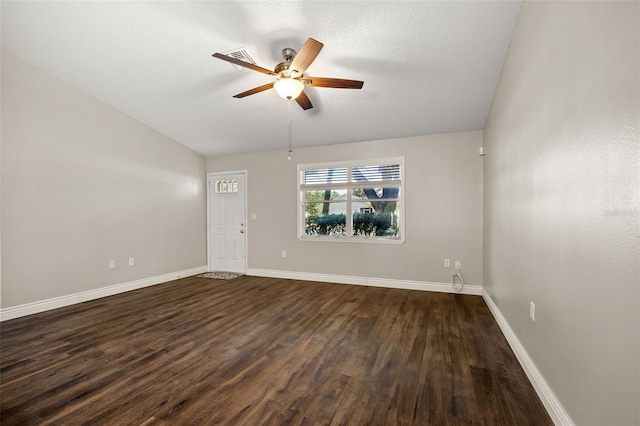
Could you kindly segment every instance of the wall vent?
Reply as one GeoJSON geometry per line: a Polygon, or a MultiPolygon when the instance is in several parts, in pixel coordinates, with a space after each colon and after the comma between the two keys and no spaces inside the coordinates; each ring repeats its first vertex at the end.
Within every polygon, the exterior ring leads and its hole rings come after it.
{"type": "MultiPolygon", "coordinates": [[[[236,59],[244,61],[255,65],[256,64],[254,60],[250,57],[244,48],[245,47],[241,47],[233,50],[232,51],[224,52],[225,55],[230,56],[236,59]]],[[[234,64],[230,64],[237,70],[241,70],[245,68],[238,66],[234,64]]]]}

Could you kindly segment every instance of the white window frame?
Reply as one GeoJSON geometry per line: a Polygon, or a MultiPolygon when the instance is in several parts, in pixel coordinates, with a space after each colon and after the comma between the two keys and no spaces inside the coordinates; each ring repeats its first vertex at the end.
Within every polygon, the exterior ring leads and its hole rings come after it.
{"type": "Polygon", "coordinates": [[[405,193],[405,157],[386,158],[319,163],[297,164],[297,204],[298,208],[297,221],[297,236],[300,241],[316,241],[355,242],[395,244],[402,244],[405,240],[405,212],[406,208],[405,193]],[[396,186],[400,188],[398,200],[399,206],[398,216],[400,237],[362,236],[352,236],[352,204],[351,189],[362,186],[363,182],[351,182],[351,171],[352,167],[375,166],[381,164],[400,164],[400,181],[377,181],[371,182],[373,186],[379,187],[384,186],[396,186]],[[306,235],[305,230],[305,207],[304,191],[313,188],[317,188],[317,185],[307,186],[303,184],[303,172],[308,170],[336,168],[343,168],[347,167],[347,184],[328,184],[321,189],[336,188],[347,189],[346,206],[347,219],[345,236],[321,235],[306,235]]]}

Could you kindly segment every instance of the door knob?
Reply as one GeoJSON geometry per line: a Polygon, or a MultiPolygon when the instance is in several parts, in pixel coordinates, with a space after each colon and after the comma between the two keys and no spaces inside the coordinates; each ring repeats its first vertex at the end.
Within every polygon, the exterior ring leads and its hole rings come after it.
{"type": "Polygon", "coordinates": [[[240,232],[242,234],[245,232],[244,229],[241,229],[240,232]]]}

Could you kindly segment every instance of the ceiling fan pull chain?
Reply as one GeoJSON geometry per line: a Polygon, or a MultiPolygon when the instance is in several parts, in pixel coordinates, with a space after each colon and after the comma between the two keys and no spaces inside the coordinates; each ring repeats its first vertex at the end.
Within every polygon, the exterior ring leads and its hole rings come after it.
{"type": "Polygon", "coordinates": [[[288,157],[289,161],[291,159],[291,155],[293,151],[292,132],[292,122],[290,119],[289,124],[289,144],[288,157]]]}
{"type": "Polygon", "coordinates": [[[291,156],[293,151],[292,132],[292,120],[291,116],[292,112],[292,103],[290,99],[289,102],[288,110],[289,118],[289,132],[288,137],[289,135],[289,141],[288,160],[291,160],[291,156]]]}

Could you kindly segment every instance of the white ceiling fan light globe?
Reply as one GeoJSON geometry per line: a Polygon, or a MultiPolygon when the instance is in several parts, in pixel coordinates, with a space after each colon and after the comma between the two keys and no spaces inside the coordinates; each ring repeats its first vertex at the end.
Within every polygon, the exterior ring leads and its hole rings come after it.
{"type": "Polygon", "coordinates": [[[298,79],[288,78],[279,78],[274,84],[274,88],[278,94],[280,96],[285,99],[294,99],[298,97],[304,88],[304,83],[298,79]]]}

